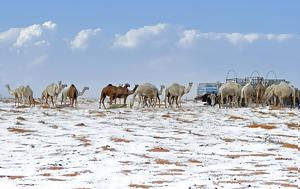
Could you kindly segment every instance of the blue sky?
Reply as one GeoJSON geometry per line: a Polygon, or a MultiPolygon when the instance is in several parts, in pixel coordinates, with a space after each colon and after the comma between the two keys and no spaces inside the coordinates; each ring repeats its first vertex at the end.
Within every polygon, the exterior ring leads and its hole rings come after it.
{"type": "MultiPolygon", "coordinates": [[[[163,84],[167,85],[176,82],[187,84],[190,80],[195,83],[204,82],[224,81],[228,70],[233,68],[239,77],[249,76],[255,69],[264,77],[268,71],[273,70],[279,78],[285,78],[298,87],[300,86],[299,68],[300,60],[300,34],[299,13],[300,1],[294,0],[284,1],[264,0],[242,1],[238,0],[220,1],[173,1],[169,0],[161,1],[70,1],[54,1],[43,2],[35,0],[21,1],[0,1],[0,86],[0,94],[4,96],[9,95],[3,86],[8,82],[13,88],[22,84],[30,84],[34,90],[35,96],[39,96],[44,87],[50,83],[61,80],[65,83],[74,83],[80,88],[86,85],[92,87],[88,95],[97,97],[102,87],[109,83],[117,84],[128,82],[132,84],[146,82],[151,82],[157,85],[163,84]]],[[[197,91],[195,85],[192,95],[197,91]]]]}

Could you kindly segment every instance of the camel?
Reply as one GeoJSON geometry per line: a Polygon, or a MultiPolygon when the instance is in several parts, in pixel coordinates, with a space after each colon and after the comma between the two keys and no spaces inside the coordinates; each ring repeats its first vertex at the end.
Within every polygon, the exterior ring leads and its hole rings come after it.
{"type": "Polygon", "coordinates": [[[180,107],[181,105],[181,100],[183,95],[189,93],[193,84],[194,83],[190,82],[187,87],[184,86],[177,83],[175,83],[170,86],[166,88],[165,93],[165,107],[167,107],[167,101],[169,104],[169,106],[173,106],[172,105],[171,101],[175,99],[176,101],[176,107],[180,107]]]}
{"type": "Polygon", "coordinates": [[[48,98],[50,97],[52,104],[52,105],[56,107],[56,104],[58,96],[62,90],[66,87],[68,86],[64,84],[63,85],[61,81],[59,81],[58,84],[53,83],[47,86],[46,88],[42,93],[42,99],[45,98],[46,100],[47,105],[48,103],[48,98]]]}
{"type": "Polygon", "coordinates": [[[110,100],[109,104],[111,105],[113,100],[116,99],[116,93],[117,87],[112,85],[113,84],[108,84],[107,86],[102,89],[99,102],[99,108],[101,108],[101,103],[102,103],[104,108],[106,109],[104,102],[104,101],[107,95],[108,97],[109,95],[110,100]]]}
{"type": "Polygon", "coordinates": [[[248,105],[252,103],[252,100],[255,95],[255,91],[253,85],[252,87],[251,81],[249,82],[244,86],[242,87],[241,92],[241,102],[244,98],[244,101],[247,108],[248,106],[248,105]]]}
{"type": "Polygon", "coordinates": [[[228,103],[231,95],[233,103],[237,108],[238,106],[238,100],[241,94],[241,87],[238,83],[232,82],[226,82],[228,83],[224,83],[219,89],[218,96],[220,96],[219,99],[220,97],[219,107],[224,106],[224,98],[226,98],[226,102],[228,103]]]}
{"type": "Polygon", "coordinates": [[[122,99],[120,98],[124,98],[124,103],[123,103],[125,106],[127,98],[129,94],[128,86],[129,87],[131,86],[127,83],[126,82],[124,86],[119,85],[116,89],[116,93],[115,102],[116,104],[116,99],[118,98],[122,99]]]}
{"type": "MultiPolygon", "coordinates": [[[[152,107],[153,106],[152,102],[153,104],[153,98],[151,99],[149,99],[145,96],[143,100],[143,103],[147,106],[149,107],[152,103],[152,107]]],[[[160,88],[159,92],[158,90],[157,98],[159,102],[159,108],[160,106],[160,96],[161,96],[163,91],[165,87],[164,85],[161,85],[160,88]]]]}
{"type": "Polygon", "coordinates": [[[284,101],[285,99],[292,98],[292,107],[295,107],[296,101],[296,92],[295,88],[289,85],[285,82],[281,81],[283,82],[281,82],[273,87],[266,97],[265,101],[266,100],[267,101],[274,96],[276,96],[279,100],[279,106],[282,107],[284,106],[284,101]]]}
{"type": "Polygon", "coordinates": [[[72,107],[76,107],[78,94],[78,90],[76,88],[74,84],[73,84],[68,88],[67,92],[67,96],[70,100],[70,104],[72,107]]]}
{"type": "MultiPolygon", "coordinates": [[[[62,91],[61,100],[61,104],[64,104],[62,103],[66,104],[67,98],[68,88],[67,88],[62,91]]],[[[89,87],[85,87],[81,90],[83,91],[78,91],[78,93],[77,97],[82,96],[83,96],[83,95],[87,89],[88,91],[89,89],[89,87]]]]}
{"type": "Polygon", "coordinates": [[[258,104],[264,105],[263,104],[263,97],[265,93],[266,88],[262,82],[261,81],[256,85],[255,89],[256,95],[256,106],[258,106],[258,104]]]}
{"type": "Polygon", "coordinates": [[[8,90],[8,91],[10,94],[11,95],[15,97],[15,106],[19,105],[21,103],[22,97],[22,90],[24,87],[25,86],[21,86],[13,90],[12,91],[9,84],[8,84],[6,85],[5,85],[8,90]]]}
{"type": "MultiPolygon", "coordinates": [[[[133,98],[130,104],[131,109],[132,108],[134,104],[136,96],[138,95],[139,97],[139,107],[142,99],[143,100],[144,100],[146,96],[147,99],[153,99],[153,101],[152,106],[155,107],[157,102],[158,96],[158,92],[159,92],[157,88],[152,84],[148,83],[144,83],[144,84],[138,86],[133,96],[133,98]]],[[[145,105],[143,102],[143,106],[145,105]]]]}
{"type": "Polygon", "coordinates": [[[274,96],[273,89],[273,88],[277,85],[273,84],[269,86],[265,89],[264,94],[262,98],[262,105],[265,104],[269,105],[274,104],[275,100],[274,99],[276,99],[276,96],[274,96]],[[271,98],[273,97],[273,99],[271,98]]]}
{"type": "Polygon", "coordinates": [[[33,92],[29,85],[25,86],[27,87],[23,87],[21,91],[22,91],[22,98],[24,101],[25,104],[27,99],[29,101],[29,105],[31,108],[31,105],[35,105],[35,102],[33,96],[33,92]]]}

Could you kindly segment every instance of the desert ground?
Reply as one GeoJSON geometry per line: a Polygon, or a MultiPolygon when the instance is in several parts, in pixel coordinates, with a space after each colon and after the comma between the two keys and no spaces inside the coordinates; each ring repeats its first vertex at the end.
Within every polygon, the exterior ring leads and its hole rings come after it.
{"type": "Polygon", "coordinates": [[[48,108],[37,104],[34,108],[23,107],[15,108],[12,99],[1,99],[0,104],[0,139],[1,143],[0,160],[0,188],[31,188],[72,189],[95,188],[108,189],[133,188],[152,189],[165,188],[169,189],[254,188],[298,188],[299,182],[299,149],[298,142],[299,136],[300,110],[287,108],[263,107],[219,109],[218,107],[207,107],[200,103],[185,102],[180,109],[150,108],[138,108],[98,109],[98,102],[93,99],[80,99],[77,108],[66,107],[48,108]]]}

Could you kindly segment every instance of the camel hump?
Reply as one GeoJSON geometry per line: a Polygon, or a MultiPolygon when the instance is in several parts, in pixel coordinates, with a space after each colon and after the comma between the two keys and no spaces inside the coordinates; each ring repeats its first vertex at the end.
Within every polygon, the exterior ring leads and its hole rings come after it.
{"type": "Polygon", "coordinates": [[[112,84],[108,84],[107,86],[114,86],[112,84]]]}

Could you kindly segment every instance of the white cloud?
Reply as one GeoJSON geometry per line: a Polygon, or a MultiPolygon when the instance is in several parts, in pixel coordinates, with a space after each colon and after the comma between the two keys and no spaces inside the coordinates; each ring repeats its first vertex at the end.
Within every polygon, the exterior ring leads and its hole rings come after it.
{"type": "Polygon", "coordinates": [[[81,30],[70,43],[72,49],[86,49],[88,45],[89,40],[92,36],[96,36],[102,30],[99,28],[95,28],[97,29],[89,29],[81,30]]]}
{"type": "Polygon", "coordinates": [[[38,41],[34,43],[34,45],[39,47],[44,46],[50,46],[50,43],[49,42],[45,40],[40,40],[42,41],[38,41]]]}
{"type": "Polygon", "coordinates": [[[146,38],[150,36],[154,36],[159,35],[162,31],[166,29],[167,24],[159,23],[158,24],[150,26],[146,26],[136,29],[132,29],[127,32],[125,33],[127,34],[121,35],[119,34],[115,36],[115,39],[114,46],[116,46],[128,48],[133,48],[138,46],[144,38],[146,38]]]}
{"type": "Polygon", "coordinates": [[[183,47],[187,47],[191,45],[191,44],[195,42],[196,39],[200,37],[200,34],[195,30],[185,30],[183,33],[182,37],[179,39],[178,44],[183,47]]]}
{"type": "Polygon", "coordinates": [[[182,47],[186,47],[190,45],[196,40],[200,38],[204,39],[215,40],[226,40],[233,44],[248,43],[252,43],[258,40],[263,40],[276,41],[281,42],[294,39],[299,39],[299,36],[295,34],[271,34],[251,33],[245,33],[247,34],[239,33],[226,33],[206,32],[199,32],[196,30],[184,30],[183,33],[182,37],[180,38],[178,42],[182,47]]]}
{"type": "Polygon", "coordinates": [[[47,30],[52,30],[56,28],[56,24],[55,23],[51,21],[48,21],[42,24],[35,24],[22,28],[12,28],[6,31],[0,33],[0,41],[6,41],[13,42],[13,47],[20,48],[25,46],[35,38],[41,37],[43,33],[47,30]]]}
{"type": "Polygon", "coordinates": [[[46,21],[48,22],[44,22],[42,25],[42,27],[46,29],[51,29],[49,30],[54,29],[55,29],[57,25],[57,24],[51,21],[46,21]]]}
{"type": "Polygon", "coordinates": [[[21,29],[19,28],[12,28],[8,30],[0,33],[0,42],[3,41],[11,41],[15,40],[18,36],[20,32],[21,29]]]}

